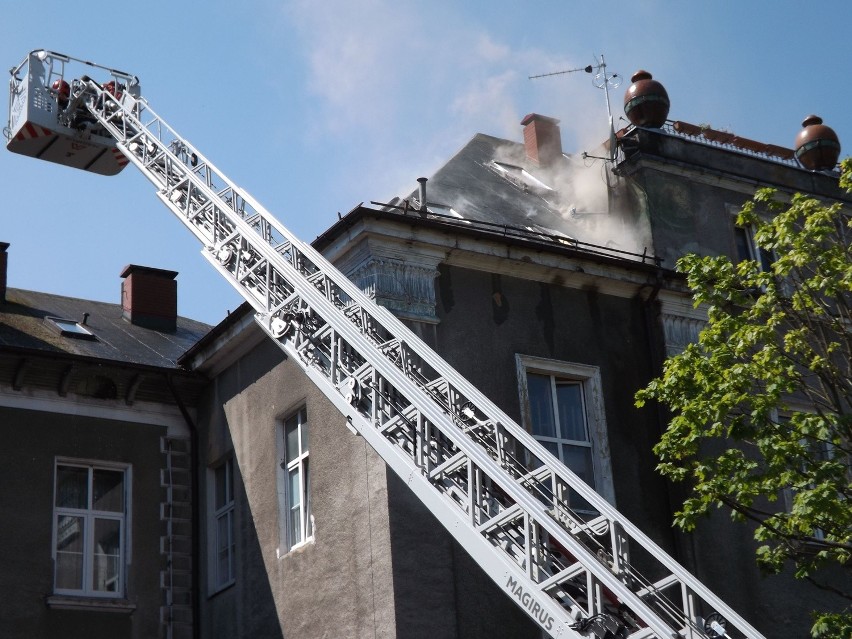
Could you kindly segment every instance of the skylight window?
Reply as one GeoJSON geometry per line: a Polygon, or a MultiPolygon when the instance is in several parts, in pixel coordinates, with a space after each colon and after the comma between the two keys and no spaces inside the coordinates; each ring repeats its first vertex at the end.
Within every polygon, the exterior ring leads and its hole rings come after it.
{"type": "Polygon", "coordinates": [[[96,336],[84,326],[80,323],[74,320],[48,316],[44,319],[48,327],[57,332],[62,336],[80,339],[97,340],[96,336]]]}
{"type": "Polygon", "coordinates": [[[450,206],[444,204],[434,203],[430,203],[431,208],[435,214],[455,218],[466,224],[470,224],[469,220],[465,219],[463,215],[450,206]]]}
{"type": "Polygon", "coordinates": [[[451,207],[449,209],[449,214],[454,217],[458,219],[466,224],[471,224],[470,220],[465,219],[464,216],[451,207]]]}
{"type": "Polygon", "coordinates": [[[539,188],[549,190],[553,190],[553,189],[536,178],[528,172],[522,168],[521,173],[523,178],[526,182],[531,184],[539,188]]]}
{"type": "Polygon", "coordinates": [[[553,189],[538,179],[526,170],[521,167],[496,161],[492,161],[493,167],[506,178],[520,186],[530,187],[534,190],[538,190],[553,191],[553,189]]]}

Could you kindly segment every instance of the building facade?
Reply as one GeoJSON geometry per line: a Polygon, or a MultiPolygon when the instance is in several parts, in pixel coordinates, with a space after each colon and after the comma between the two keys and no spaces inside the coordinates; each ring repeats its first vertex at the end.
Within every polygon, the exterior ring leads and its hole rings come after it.
{"type": "MultiPolygon", "coordinates": [[[[803,190],[829,201],[851,202],[838,187],[836,173],[806,171],[793,161],[792,151],[732,138],[716,139],[710,131],[679,122],[621,130],[612,162],[587,167],[584,159],[562,154],[557,120],[533,114],[524,119],[524,143],[477,135],[413,194],[383,206],[354,208],[313,244],[378,303],[392,311],[456,369],[661,546],[769,637],[784,630],[803,637],[811,626],[807,610],[826,605],[826,597],[785,576],[762,577],[754,566],[754,545],[746,528],[732,526],[721,513],[689,536],[673,530],[671,523],[682,494],[656,474],[652,448],[668,422],[661,412],[634,408],[633,394],[660,372],[663,359],[696,339],[703,321],[673,263],[687,251],[741,259],[755,256],[748,229],[737,228],[736,213],[758,186],[772,186],[784,195],[803,190]]],[[[183,364],[213,379],[202,403],[199,481],[205,488],[202,579],[201,632],[203,636],[539,637],[541,631],[486,576],[359,436],[354,435],[334,407],[254,324],[246,306],[186,355],[183,364]],[[233,477],[233,488],[217,497],[219,477],[233,477]]]]}
{"type": "Polygon", "coordinates": [[[177,357],[204,335],[210,326],[176,316],[176,273],[131,265],[122,272],[122,303],[95,302],[7,287],[7,270],[15,270],[5,242],[0,247],[0,433],[3,439],[0,491],[0,546],[3,550],[3,569],[0,573],[0,638],[11,639],[30,637],[192,637],[192,547],[191,424],[204,379],[177,366],[177,357]]]}
{"type": "MultiPolygon", "coordinates": [[[[301,368],[266,338],[247,303],[212,328],[176,316],[173,272],[130,265],[123,273],[122,305],[104,304],[6,288],[7,245],[0,245],[0,426],[9,444],[0,503],[2,546],[10,554],[0,580],[0,636],[230,637],[539,638],[542,630],[487,575],[355,430],[301,368]]],[[[595,163],[562,152],[558,120],[530,113],[517,142],[478,134],[409,197],[350,211],[317,239],[313,245],[380,305],[388,309],[538,441],[765,635],[805,636],[811,624],[806,611],[841,604],[785,576],[762,577],[754,566],[754,543],[746,529],[731,525],[723,514],[709,518],[693,535],[678,533],[670,524],[683,494],[658,476],[652,449],[668,423],[661,411],[634,407],[634,393],[659,374],[664,358],[695,340],[704,320],[673,264],[687,252],[758,260],[749,229],[736,226],[736,213],[760,186],[776,187],[782,197],[801,190],[831,202],[852,203],[831,170],[803,170],[791,151],[676,121],[645,123],[621,130],[595,163]]]]}

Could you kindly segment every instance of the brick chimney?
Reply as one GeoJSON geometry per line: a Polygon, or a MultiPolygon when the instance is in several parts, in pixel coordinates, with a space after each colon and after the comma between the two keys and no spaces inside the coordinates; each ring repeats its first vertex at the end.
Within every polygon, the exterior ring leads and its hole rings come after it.
{"type": "Polygon", "coordinates": [[[160,331],[175,331],[177,315],[177,272],[132,264],[125,267],[120,275],[123,279],[121,290],[122,316],[135,325],[160,331]]]}
{"type": "Polygon", "coordinates": [[[527,158],[537,165],[543,167],[549,167],[562,156],[561,133],[558,125],[560,120],[533,113],[526,116],[520,123],[524,128],[524,141],[527,158]]]}
{"type": "Polygon", "coordinates": [[[7,250],[10,244],[5,242],[0,242],[0,304],[5,303],[6,299],[7,281],[7,275],[8,257],[7,250]]]}

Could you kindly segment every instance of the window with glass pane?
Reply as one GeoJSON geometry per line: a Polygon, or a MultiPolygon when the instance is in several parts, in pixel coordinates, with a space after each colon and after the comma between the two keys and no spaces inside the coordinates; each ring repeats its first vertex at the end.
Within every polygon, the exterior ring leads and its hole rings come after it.
{"type": "Polygon", "coordinates": [[[753,260],[757,261],[762,271],[770,271],[775,260],[773,254],[769,251],[758,247],[755,242],[751,228],[737,226],[735,229],[735,241],[737,256],[737,262],[748,260],[753,260]]]}
{"type": "Polygon", "coordinates": [[[124,593],[124,533],[126,522],[126,470],[85,464],[59,462],[56,467],[54,522],[55,592],[91,596],[118,597],[124,593]]]}
{"type": "Polygon", "coordinates": [[[284,422],[284,444],[286,475],[287,542],[291,548],[312,538],[309,468],[309,432],[306,409],[303,408],[284,422]]]}
{"type": "Polygon", "coordinates": [[[230,584],[235,580],[235,558],[234,513],[233,468],[233,457],[229,459],[213,470],[214,480],[214,497],[213,502],[215,525],[214,531],[215,537],[215,551],[216,555],[214,567],[215,577],[215,587],[220,588],[230,584]]]}
{"type": "MultiPolygon", "coordinates": [[[[528,372],[526,380],[529,404],[530,425],[532,434],[542,445],[590,486],[595,489],[595,481],[592,463],[592,443],[589,435],[587,415],[585,404],[583,382],[535,372],[528,372]]],[[[590,506],[572,491],[571,501],[581,510],[591,510],[590,506]]]]}

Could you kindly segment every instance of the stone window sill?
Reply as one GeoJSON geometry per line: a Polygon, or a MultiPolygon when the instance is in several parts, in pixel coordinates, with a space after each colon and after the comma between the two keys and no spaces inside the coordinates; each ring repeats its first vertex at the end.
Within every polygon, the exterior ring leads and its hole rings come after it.
{"type": "Polygon", "coordinates": [[[130,614],[136,610],[136,604],[126,599],[110,598],[82,597],[63,595],[53,595],[46,598],[46,603],[49,608],[61,610],[94,611],[126,614],[130,614]]]}

